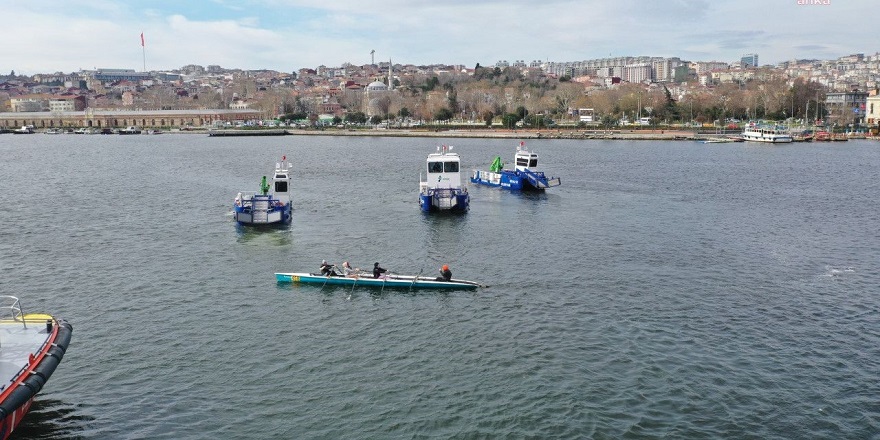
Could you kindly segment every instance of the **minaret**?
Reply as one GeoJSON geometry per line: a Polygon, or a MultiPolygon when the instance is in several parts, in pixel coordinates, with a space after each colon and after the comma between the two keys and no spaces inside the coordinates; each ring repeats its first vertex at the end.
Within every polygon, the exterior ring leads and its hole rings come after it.
{"type": "Polygon", "coordinates": [[[389,91],[393,90],[393,78],[392,80],[393,72],[393,65],[391,61],[391,58],[389,58],[388,82],[388,89],[389,91]]]}

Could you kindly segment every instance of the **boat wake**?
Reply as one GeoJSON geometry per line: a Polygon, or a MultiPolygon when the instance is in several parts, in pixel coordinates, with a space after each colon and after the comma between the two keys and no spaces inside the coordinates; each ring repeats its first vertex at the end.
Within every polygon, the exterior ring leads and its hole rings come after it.
{"type": "Polygon", "coordinates": [[[843,267],[825,266],[825,272],[822,276],[829,277],[842,277],[851,274],[855,273],[855,269],[851,267],[843,267]]]}

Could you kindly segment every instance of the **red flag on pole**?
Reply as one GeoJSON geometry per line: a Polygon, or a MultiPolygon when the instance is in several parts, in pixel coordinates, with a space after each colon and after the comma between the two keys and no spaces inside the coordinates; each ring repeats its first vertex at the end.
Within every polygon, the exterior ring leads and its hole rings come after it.
{"type": "Polygon", "coordinates": [[[140,35],[142,47],[144,47],[145,46],[144,41],[144,36],[143,31],[140,35]]]}

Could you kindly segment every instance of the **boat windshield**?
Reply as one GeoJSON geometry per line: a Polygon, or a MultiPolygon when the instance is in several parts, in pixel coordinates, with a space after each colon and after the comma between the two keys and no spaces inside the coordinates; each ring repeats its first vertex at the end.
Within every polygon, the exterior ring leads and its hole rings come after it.
{"type": "Polygon", "coordinates": [[[447,172],[459,172],[459,163],[457,162],[445,162],[444,165],[444,171],[447,172]]]}
{"type": "Polygon", "coordinates": [[[443,171],[443,162],[428,162],[428,172],[431,173],[442,173],[443,171]]]}
{"type": "Polygon", "coordinates": [[[275,183],[275,192],[282,193],[283,193],[287,192],[288,188],[288,182],[284,181],[278,181],[276,182],[275,183]]]}
{"type": "Polygon", "coordinates": [[[537,157],[525,158],[527,157],[520,157],[516,158],[516,166],[532,167],[536,167],[537,165],[537,157]]]}

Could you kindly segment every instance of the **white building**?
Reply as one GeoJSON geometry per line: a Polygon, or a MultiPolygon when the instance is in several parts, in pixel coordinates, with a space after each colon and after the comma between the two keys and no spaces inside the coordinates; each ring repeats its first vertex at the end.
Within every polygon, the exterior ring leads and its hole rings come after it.
{"type": "Polygon", "coordinates": [[[644,63],[642,64],[637,64],[625,66],[623,70],[623,79],[631,83],[638,83],[648,81],[653,79],[653,72],[650,64],[644,63]]]}
{"type": "Polygon", "coordinates": [[[874,95],[868,97],[866,102],[865,117],[865,123],[869,126],[877,127],[880,122],[880,95],[874,95]]]}

